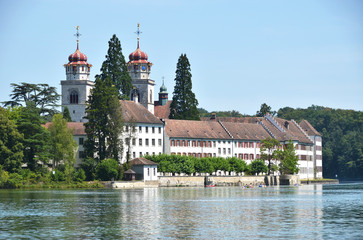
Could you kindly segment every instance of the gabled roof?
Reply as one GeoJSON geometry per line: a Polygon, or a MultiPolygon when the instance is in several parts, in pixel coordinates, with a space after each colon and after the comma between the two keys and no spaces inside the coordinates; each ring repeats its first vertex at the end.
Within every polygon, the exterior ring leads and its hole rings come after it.
{"type": "Polygon", "coordinates": [[[154,115],[160,119],[168,119],[170,114],[170,107],[172,100],[168,100],[165,106],[164,104],[163,106],[155,104],[154,107],[154,115]]]}
{"type": "Polygon", "coordinates": [[[310,144],[313,143],[310,138],[306,135],[304,133],[297,125],[297,123],[292,120],[291,121],[279,118],[276,118],[271,116],[272,121],[274,121],[274,123],[268,120],[266,117],[262,119],[262,123],[268,128],[277,140],[282,141],[294,140],[302,143],[306,143],[310,144]]]}
{"type": "Polygon", "coordinates": [[[158,164],[150,160],[143,158],[136,158],[130,161],[131,166],[132,165],[158,165],[158,164]]]}
{"type": "Polygon", "coordinates": [[[260,140],[268,138],[270,136],[266,130],[265,130],[261,124],[251,123],[246,123],[226,122],[222,122],[222,123],[231,135],[232,135],[233,139],[248,140],[260,140]]]}
{"type": "MultiPolygon", "coordinates": [[[[69,129],[73,129],[73,135],[86,135],[85,131],[85,127],[83,122],[67,122],[67,128],[69,129]]],[[[48,122],[43,126],[48,129],[52,122],[48,122]]]]}
{"type": "Polygon", "coordinates": [[[207,122],[205,121],[178,120],[171,119],[165,119],[165,132],[169,137],[180,138],[189,138],[212,139],[230,139],[229,135],[221,125],[220,123],[212,121],[207,122]]]}
{"type": "Polygon", "coordinates": [[[308,134],[306,135],[313,136],[321,136],[321,134],[306,120],[302,120],[299,124],[303,130],[308,134]]]}
{"type": "Polygon", "coordinates": [[[204,121],[215,121],[226,122],[243,123],[255,123],[261,121],[261,118],[259,117],[215,117],[211,116],[213,117],[202,117],[201,120],[204,121]]]}
{"type": "Polygon", "coordinates": [[[141,104],[133,101],[124,100],[120,100],[121,105],[122,109],[123,117],[126,123],[127,122],[144,123],[159,124],[163,124],[160,119],[159,119],[155,116],[149,111],[141,104]]]}

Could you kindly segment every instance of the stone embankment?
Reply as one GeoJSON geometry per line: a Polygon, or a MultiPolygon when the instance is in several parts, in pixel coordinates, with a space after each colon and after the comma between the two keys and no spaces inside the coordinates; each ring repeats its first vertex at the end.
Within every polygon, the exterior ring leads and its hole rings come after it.
{"type": "Polygon", "coordinates": [[[262,184],[267,186],[282,185],[290,185],[301,184],[299,176],[293,175],[271,176],[215,176],[212,175],[208,176],[160,176],[157,181],[121,181],[109,182],[108,186],[114,188],[120,189],[131,188],[163,187],[204,187],[208,183],[218,187],[221,186],[258,186],[262,184]]]}

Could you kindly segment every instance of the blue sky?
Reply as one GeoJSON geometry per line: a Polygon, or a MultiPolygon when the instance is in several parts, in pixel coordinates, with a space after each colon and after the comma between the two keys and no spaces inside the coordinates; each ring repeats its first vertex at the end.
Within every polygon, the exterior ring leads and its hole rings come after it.
{"type": "Polygon", "coordinates": [[[255,114],[262,103],[267,103],[274,111],[286,106],[305,108],[313,104],[322,106],[363,111],[363,1],[344,0],[282,1],[260,0],[219,1],[161,0],[152,1],[148,0],[131,1],[113,0],[98,1],[22,0],[0,0],[0,101],[7,101],[11,92],[10,83],[30,82],[35,83],[46,83],[57,88],[60,94],[60,80],[65,80],[65,71],[63,66],[68,60],[68,56],[76,50],[75,26],[80,25],[80,50],[88,56],[88,62],[92,64],[91,81],[98,72],[107,52],[109,39],[115,34],[120,39],[126,61],[129,54],[136,49],[136,37],[137,22],[141,24],[140,48],[148,54],[150,60],[153,64],[151,78],[156,81],[155,91],[158,92],[164,75],[170,100],[172,96],[177,61],[180,54],[186,53],[191,65],[193,88],[200,106],[208,110],[235,110],[247,114],[255,114]]]}

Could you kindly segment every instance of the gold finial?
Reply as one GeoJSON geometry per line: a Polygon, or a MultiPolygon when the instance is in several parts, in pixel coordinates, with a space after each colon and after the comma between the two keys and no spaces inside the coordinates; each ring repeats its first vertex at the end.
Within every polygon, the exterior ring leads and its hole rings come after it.
{"type": "Polygon", "coordinates": [[[79,30],[79,26],[76,27],[77,31],[79,30]]]}
{"type": "Polygon", "coordinates": [[[138,23],[137,25],[138,29],[140,27],[140,23],[138,23]]]}

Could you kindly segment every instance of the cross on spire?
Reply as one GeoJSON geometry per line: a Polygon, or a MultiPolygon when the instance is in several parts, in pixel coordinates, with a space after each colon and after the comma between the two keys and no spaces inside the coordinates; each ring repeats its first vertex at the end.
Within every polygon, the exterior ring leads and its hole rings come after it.
{"type": "Polygon", "coordinates": [[[79,38],[82,34],[79,33],[79,26],[77,26],[76,29],[77,30],[76,34],[73,35],[76,36],[77,40],[77,50],[79,50],[79,38]]]}
{"type": "Polygon", "coordinates": [[[139,26],[140,28],[140,23],[138,23],[137,26],[137,31],[135,32],[137,35],[137,49],[139,49],[139,41],[140,37],[139,37],[142,32],[140,31],[139,26]]]}

